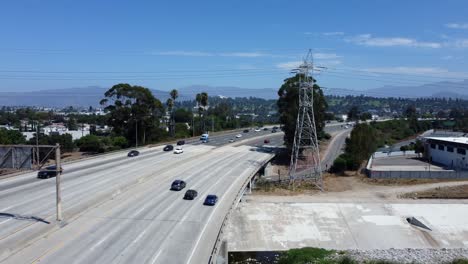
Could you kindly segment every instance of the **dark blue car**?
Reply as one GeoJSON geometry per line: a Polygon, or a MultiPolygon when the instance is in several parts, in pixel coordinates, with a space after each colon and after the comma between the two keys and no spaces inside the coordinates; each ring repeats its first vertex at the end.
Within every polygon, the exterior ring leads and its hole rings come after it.
{"type": "Polygon", "coordinates": [[[214,206],[216,203],[218,199],[219,198],[215,195],[207,195],[207,196],[204,202],[204,205],[214,206]]]}

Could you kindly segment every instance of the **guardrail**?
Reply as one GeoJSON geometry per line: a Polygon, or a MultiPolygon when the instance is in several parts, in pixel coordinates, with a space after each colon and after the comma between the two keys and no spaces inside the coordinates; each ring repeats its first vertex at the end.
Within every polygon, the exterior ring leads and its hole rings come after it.
{"type": "MultiPolygon", "coordinates": [[[[239,191],[237,192],[236,196],[231,205],[227,213],[224,218],[219,231],[208,262],[210,264],[214,264],[213,258],[216,258],[219,248],[222,236],[224,233],[224,228],[226,225],[229,217],[234,208],[236,208],[238,204],[238,202],[242,197],[244,195],[244,191],[252,178],[258,173],[258,170],[255,170],[246,180],[243,184],[239,191]]],[[[270,158],[265,160],[261,162],[259,168],[261,168],[264,166],[273,159],[274,155],[273,154],[270,158]]]]}

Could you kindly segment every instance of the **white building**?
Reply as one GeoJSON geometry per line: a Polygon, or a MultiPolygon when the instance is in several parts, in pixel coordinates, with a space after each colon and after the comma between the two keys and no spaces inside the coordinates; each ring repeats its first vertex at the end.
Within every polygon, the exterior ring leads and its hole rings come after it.
{"type": "Polygon", "coordinates": [[[426,154],[430,161],[441,164],[453,169],[468,169],[468,158],[467,154],[468,146],[468,137],[425,137],[425,144],[426,154]]]}

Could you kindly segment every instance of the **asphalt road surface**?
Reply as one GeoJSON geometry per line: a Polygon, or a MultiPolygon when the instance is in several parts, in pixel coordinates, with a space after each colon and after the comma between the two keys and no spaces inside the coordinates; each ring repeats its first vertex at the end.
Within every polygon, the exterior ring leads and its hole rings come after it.
{"type": "Polygon", "coordinates": [[[143,150],[140,156],[128,159],[123,152],[64,165],[65,172],[62,176],[62,196],[65,222],[58,224],[55,220],[55,179],[40,180],[35,178],[35,172],[0,181],[0,220],[0,262],[5,263],[29,263],[33,262],[62,263],[207,263],[222,221],[242,185],[273,154],[256,151],[248,146],[233,146],[185,145],[183,154],[176,155],[171,152],[163,152],[161,147],[143,150]],[[180,192],[170,191],[170,184],[175,178],[187,181],[187,188],[197,189],[199,195],[194,201],[187,201],[182,199],[185,190],[180,192]],[[202,205],[207,194],[216,194],[220,199],[215,207],[202,205]]]}
{"type": "Polygon", "coordinates": [[[36,173],[30,173],[6,179],[0,180],[0,263],[30,263],[34,262],[61,263],[206,263],[223,220],[238,192],[248,179],[260,166],[271,158],[272,154],[253,147],[261,145],[265,138],[270,139],[269,146],[281,146],[283,133],[272,133],[270,129],[257,132],[251,130],[233,143],[228,142],[239,132],[234,132],[223,135],[211,136],[208,144],[197,141],[184,146],[184,153],[179,155],[162,151],[162,146],[151,148],[140,148],[140,156],[128,159],[125,152],[112,153],[63,165],[62,186],[62,195],[64,222],[55,222],[55,178],[43,180],[36,179],[36,173]],[[170,191],[170,184],[175,178],[187,181],[187,188],[180,192],[170,191]],[[207,194],[216,194],[220,199],[215,207],[202,205],[207,194]],[[196,189],[199,194],[195,200],[189,201],[181,199],[186,189],[196,189]]]}

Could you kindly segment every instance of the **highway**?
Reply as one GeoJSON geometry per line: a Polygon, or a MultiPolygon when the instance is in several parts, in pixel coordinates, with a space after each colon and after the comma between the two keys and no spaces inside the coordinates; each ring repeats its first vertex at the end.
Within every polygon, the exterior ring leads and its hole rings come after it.
{"type": "Polygon", "coordinates": [[[184,153],[179,155],[162,151],[163,146],[148,148],[140,148],[140,157],[126,158],[126,152],[119,152],[64,164],[64,173],[62,177],[62,193],[64,220],[60,223],[55,222],[55,178],[44,180],[36,179],[36,172],[0,180],[0,263],[62,263],[66,262],[81,263],[207,263],[223,219],[243,185],[265,162],[272,158],[272,153],[256,147],[264,145],[264,138],[270,139],[269,146],[281,146],[283,133],[273,133],[269,130],[257,132],[251,130],[233,143],[228,142],[239,132],[234,132],[210,137],[210,142],[189,141],[184,147],[184,153]],[[171,182],[176,179],[187,181],[187,188],[180,192],[169,190],[171,182]],[[215,207],[202,205],[207,194],[216,194],[220,199],[215,207]],[[194,201],[187,201],[182,198],[186,189],[197,189],[199,195],[194,201]]]}
{"type": "MultiPolygon", "coordinates": [[[[55,179],[41,180],[35,178],[35,172],[0,181],[0,213],[16,214],[17,218],[0,217],[0,262],[5,263],[29,263],[38,261],[48,263],[63,263],[71,260],[75,263],[193,263],[207,262],[222,221],[241,186],[265,162],[271,158],[273,154],[256,151],[249,146],[235,146],[231,144],[219,147],[213,145],[231,135],[224,135],[211,139],[209,144],[185,145],[183,154],[177,155],[170,152],[163,152],[161,147],[141,149],[141,156],[127,159],[126,153],[117,153],[64,165],[62,190],[63,196],[64,222],[60,224],[55,223],[55,179]],[[182,199],[185,190],[180,192],[170,191],[170,183],[176,179],[186,180],[188,188],[196,189],[200,194],[194,201],[186,201],[182,199]],[[207,193],[219,195],[219,203],[213,207],[201,205],[207,193]],[[43,219],[51,224],[26,218],[32,216],[43,219]]],[[[243,139],[258,137],[271,131],[244,133],[243,139]]]]}

